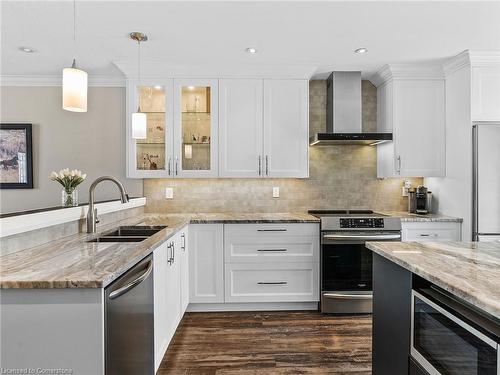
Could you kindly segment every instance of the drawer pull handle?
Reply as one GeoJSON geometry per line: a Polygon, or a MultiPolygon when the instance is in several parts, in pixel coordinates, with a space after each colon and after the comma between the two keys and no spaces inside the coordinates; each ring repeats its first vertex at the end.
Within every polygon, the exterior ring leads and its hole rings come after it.
{"type": "Polygon", "coordinates": [[[261,232],[285,232],[288,230],[286,229],[259,229],[256,231],[261,232]]]}
{"type": "Polygon", "coordinates": [[[261,252],[285,252],[288,250],[286,249],[259,249],[256,251],[261,252]]]}
{"type": "Polygon", "coordinates": [[[436,234],[426,234],[422,233],[421,235],[420,233],[420,237],[438,237],[438,235],[436,234]]]}
{"type": "Polygon", "coordinates": [[[257,282],[258,285],[285,285],[288,283],[285,281],[281,281],[277,282],[257,282]]]}

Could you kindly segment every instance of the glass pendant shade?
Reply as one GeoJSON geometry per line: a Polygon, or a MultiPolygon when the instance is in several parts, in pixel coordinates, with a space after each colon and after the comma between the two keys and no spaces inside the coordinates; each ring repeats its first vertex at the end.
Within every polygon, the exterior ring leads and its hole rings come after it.
{"type": "Polygon", "coordinates": [[[87,72],[76,68],[74,60],[72,67],[63,69],[63,109],[68,111],[77,112],[87,112],[87,97],[88,77],[87,72]]]}
{"type": "Polygon", "coordinates": [[[137,139],[146,139],[147,137],[147,118],[145,113],[142,113],[139,111],[132,114],[132,138],[137,139]]]}

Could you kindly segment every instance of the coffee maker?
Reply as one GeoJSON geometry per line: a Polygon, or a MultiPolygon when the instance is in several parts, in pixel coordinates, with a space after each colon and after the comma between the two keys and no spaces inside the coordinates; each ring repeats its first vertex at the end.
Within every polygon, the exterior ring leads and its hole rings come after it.
{"type": "Polygon", "coordinates": [[[420,185],[415,189],[408,191],[408,202],[409,206],[408,209],[410,213],[423,214],[427,214],[431,212],[432,192],[427,189],[427,187],[420,185]]]}

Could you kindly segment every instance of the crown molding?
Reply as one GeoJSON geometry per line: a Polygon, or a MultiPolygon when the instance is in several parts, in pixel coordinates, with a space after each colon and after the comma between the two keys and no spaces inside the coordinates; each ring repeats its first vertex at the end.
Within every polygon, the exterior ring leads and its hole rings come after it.
{"type": "MultiPolygon", "coordinates": [[[[35,87],[42,86],[62,86],[62,75],[0,75],[0,86],[31,86],[35,87]]],[[[88,85],[91,87],[125,87],[125,78],[123,77],[96,75],[89,75],[88,85]]]]}
{"type": "Polygon", "coordinates": [[[449,59],[443,64],[443,68],[446,76],[447,76],[463,68],[468,67],[495,66],[500,66],[500,51],[475,51],[465,50],[459,54],[449,59]]]}
{"type": "MultiPolygon", "coordinates": [[[[141,73],[141,78],[147,79],[164,78],[255,78],[310,79],[316,71],[317,67],[309,65],[229,65],[225,66],[197,65],[167,65],[160,61],[154,61],[150,60],[141,62],[142,72],[154,72],[154,74],[146,73],[141,73]]],[[[138,79],[136,62],[122,61],[113,61],[113,64],[129,79],[138,79]]]]}
{"type": "Polygon", "coordinates": [[[370,81],[377,87],[391,80],[397,79],[410,80],[440,80],[444,79],[444,73],[441,65],[417,64],[386,64],[373,75],[371,76],[370,81]]]}

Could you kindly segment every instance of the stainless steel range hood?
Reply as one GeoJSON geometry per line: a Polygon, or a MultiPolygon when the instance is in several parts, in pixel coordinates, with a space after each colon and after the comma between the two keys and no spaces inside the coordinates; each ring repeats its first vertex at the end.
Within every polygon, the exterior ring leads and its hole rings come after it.
{"type": "Polygon", "coordinates": [[[392,133],[362,132],[362,108],[361,85],[361,72],[332,72],[327,81],[327,120],[325,133],[318,133],[310,138],[310,145],[332,145],[345,144],[374,145],[390,141],[392,140],[392,133]]]}

